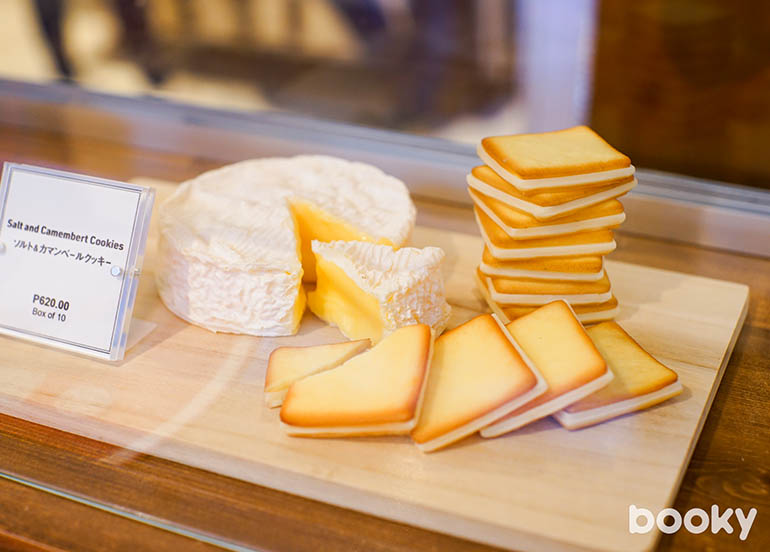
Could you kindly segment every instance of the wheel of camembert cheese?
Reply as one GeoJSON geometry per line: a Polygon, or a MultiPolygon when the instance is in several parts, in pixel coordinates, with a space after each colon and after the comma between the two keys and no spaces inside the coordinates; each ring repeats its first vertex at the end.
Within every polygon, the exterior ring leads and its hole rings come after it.
{"type": "Polygon", "coordinates": [[[160,233],[157,279],[159,294],[168,308],[181,318],[210,330],[264,336],[290,335],[296,333],[305,308],[305,293],[301,282],[315,282],[315,260],[311,247],[312,240],[327,242],[335,240],[373,242],[398,248],[406,243],[415,224],[416,211],[404,183],[369,165],[323,156],[298,156],[291,158],[269,158],[245,161],[205,173],[180,185],[177,191],[160,206],[160,233]]]}

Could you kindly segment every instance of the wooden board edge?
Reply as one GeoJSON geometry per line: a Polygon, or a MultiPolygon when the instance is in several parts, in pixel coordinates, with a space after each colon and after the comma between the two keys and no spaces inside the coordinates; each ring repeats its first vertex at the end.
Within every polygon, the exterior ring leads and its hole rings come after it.
{"type": "MultiPolygon", "coordinates": [[[[740,314],[730,340],[723,355],[721,364],[715,376],[702,410],[698,419],[698,423],[692,436],[684,460],[680,466],[675,482],[666,501],[667,508],[672,506],[678,493],[698,442],[703,428],[708,417],[713,403],[735,346],[742,330],[748,314],[749,298],[749,286],[738,284],[744,286],[746,294],[740,314]]],[[[662,535],[656,525],[654,532],[652,532],[655,536],[653,545],[657,544],[662,535]]]]}
{"type": "MultiPolygon", "coordinates": [[[[270,465],[230,457],[217,452],[206,450],[209,460],[213,456],[230,465],[227,472],[218,472],[247,482],[347,509],[351,509],[369,515],[483,544],[510,550],[534,550],[550,552],[585,552],[598,550],[536,534],[512,529],[439,511],[426,506],[382,497],[374,493],[335,482],[330,482],[307,475],[287,472],[270,465]],[[302,488],[302,494],[295,492],[294,488],[302,488]],[[262,471],[253,469],[258,464],[262,471]],[[358,504],[352,509],[350,504],[358,504]]],[[[197,446],[177,441],[168,440],[161,447],[161,457],[187,465],[211,471],[211,464],[207,467],[197,465],[199,455],[197,446]]]]}
{"type": "MultiPolygon", "coordinates": [[[[59,413],[42,406],[24,404],[14,398],[0,396],[0,409],[12,415],[31,422],[125,448],[122,452],[101,461],[124,462],[139,454],[147,454],[290,494],[411,526],[463,539],[509,550],[540,550],[550,552],[585,552],[598,550],[532,533],[516,530],[443,512],[421,505],[395,501],[367,491],[305,475],[283,471],[271,465],[233,457],[171,438],[159,441],[150,450],[136,450],[126,447],[141,438],[138,431],[112,423],[113,438],[107,440],[95,425],[84,417],[59,413]],[[204,463],[200,461],[203,449],[208,460],[204,463]],[[301,487],[302,493],[296,492],[301,487]]],[[[655,543],[653,532],[643,536],[651,542],[637,552],[645,552],[655,543]]]]}

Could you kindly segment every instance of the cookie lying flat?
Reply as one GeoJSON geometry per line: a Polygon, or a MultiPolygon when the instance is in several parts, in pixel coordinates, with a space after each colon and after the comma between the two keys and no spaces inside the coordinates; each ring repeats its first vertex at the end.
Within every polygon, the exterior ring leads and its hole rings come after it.
{"type": "Polygon", "coordinates": [[[474,213],[482,237],[486,246],[495,258],[499,260],[528,259],[542,257],[553,257],[595,255],[604,255],[609,253],[617,247],[611,230],[598,230],[561,236],[523,240],[516,240],[511,238],[497,225],[479,209],[474,208],[474,213]]]}
{"type": "Polygon", "coordinates": [[[591,425],[631,412],[655,405],[681,393],[683,389],[676,373],[659,362],[648,353],[615,322],[605,322],[587,329],[588,334],[616,377],[604,388],[567,407],[554,415],[561,425],[569,429],[576,429],[591,425]]]}
{"type": "Polygon", "coordinates": [[[543,305],[562,299],[573,305],[602,303],[612,298],[610,281],[606,275],[600,280],[593,282],[577,282],[546,280],[542,281],[526,279],[515,280],[511,279],[494,278],[484,275],[481,271],[477,271],[477,276],[482,283],[486,285],[491,300],[503,307],[510,305],[543,305]]]}
{"type": "Polygon", "coordinates": [[[548,221],[540,221],[534,217],[510,206],[501,201],[473,190],[469,188],[469,193],[476,206],[496,224],[505,231],[508,236],[514,239],[527,239],[570,234],[592,230],[603,229],[612,229],[620,225],[626,218],[622,204],[615,199],[611,199],[569,215],[548,221]]]}
{"type": "Polygon", "coordinates": [[[551,257],[517,260],[498,260],[493,256],[488,247],[484,247],[480,267],[484,273],[492,276],[573,281],[595,281],[601,279],[604,275],[602,256],[597,255],[585,256],[551,257]]]}
{"type": "Polygon", "coordinates": [[[419,421],[412,433],[412,438],[422,451],[434,451],[464,438],[545,392],[547,385],[499,321],[492,315],[481,315],[446,333],[436,340],[431,373],[428,379],[425,401],[419,421]]]}
{"type": "Polygon", "coordinates": [[[423,324],[401,327],[371,349],[354,357],[338,367],[297,381],[289,389],[280,412],[281,424],[290,436],[321,437],[406,434],[412,430],[417,422],[426,388],[425,383],[431,364],[433,338],[430,326],[423,324]]]}
{"type": "Polygon", "coordinates": [[[631,175],[634,171],[629,158],[612,147],[590,128],[583,125],[553,132],[489,137],[482,140],[477,149],[480,158],[504,178],[524,191],[532,190],[579,186],[596,181],[631,175]]]}
{"type": "Polygon", "coordinates": [[[607,385],[613,377],[604,360],[568,305],[561,300],[544,306],[506,325],[506,327],[519,345],[543,376],[549,389],[537,398],[484,428],[480,432],[483,437],[495,437],[519,428],[529,423],[547,416],[596,391],[607,385]]]}
{"type": "Polygon", "coordinates": [[[531,215],[539,220],[548,220],[564,216],[607,200],[619,197],[631,190],[636,184],[636,178],[630,177],[598,187],[586,188],[576,191],[552,192],[541,192],[527,196],[521,193],[486,166],[478,166],[465,178],[469,187],[490,197],[497,199],[514,208],[531,215]]]}
{"type": "Polygon", "coordinates": [[[371,343],[369,339],[304,347],[280,347],[274,350],[269,357],[265,380],[264,396],[268,407],[276,407],[281,405],[290,385],[305,377],[334,368],[370,347],[371,343]]]}

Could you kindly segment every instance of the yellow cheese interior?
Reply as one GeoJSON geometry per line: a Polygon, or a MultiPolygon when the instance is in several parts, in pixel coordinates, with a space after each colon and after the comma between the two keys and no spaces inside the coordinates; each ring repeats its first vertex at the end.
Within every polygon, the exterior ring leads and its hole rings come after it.
{"type": "Polygon", "coordinates": [[[303,281],[308,282],[316,282],[315,257],[311,248],[311,240],[317,240],[323,242],[328,242],[336,240],[353,241],[366,241],[380,244],[393,245],[391,241],[383,238],[378,240],[358,230],[344,221],[318,208],[310,203],[302,201],[296,201],[291,204],[293,214],[298,228],[301,245],[301,258],[304,272],[303,281]]]}
{"type": "Polygon", "coordinates": [[[339,267],[318,256],[315,268],[317,273],[317,289],[308,293],[308,306],[313,313],[328,323],[338,326],[344,335],[352,340],[368,338],[377,343],[382,337],[384,328],[379,301],[372,295],[363,290],[339,267]]]}

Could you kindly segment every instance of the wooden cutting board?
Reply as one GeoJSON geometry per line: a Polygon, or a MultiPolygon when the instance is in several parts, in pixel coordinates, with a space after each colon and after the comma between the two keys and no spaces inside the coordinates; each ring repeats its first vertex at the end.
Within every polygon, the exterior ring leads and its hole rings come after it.
{"type": "MultiPolygon", "coordinates": [[[[264,407],[262,389],[267,356],[278,345],[327,343],[341,340],[340,333],[307,313],[298,335],[284,338],[260,338],[211,333],[177,319],[159,301],[152,278],[156,234],[152,232],[134,316],[158,326],[114,366],[0,336],[0,411],[127,448],[109,461],[120,462],[141,451],[277,489],[429,529],[511,549],[562,549],[645,550],[655,545],[658,534],[632,535],[628,533],[628,507],[633,504],[656,512],[672,503],[747,312],[748,288],[743,285],[612,261],[605,263],[621,308],[619,323],[660,361],[678,372],[685,389],[682,395],[657,407],[578,431],[568,432],[550,418],[532,424],[513,434],[488,441],[475,435],[439,453],[423,454],[405,437],[313,440],[285,437],[278,424],[278,411],[264,407]]],[[[447,253],[444,266],[448,299],[453,306],[451,327],[487,310],[474,286],[473,272],[481,253],[481,240],[474,236],[418,227],[412,241],[415,246],[438,245],[447,253]]],[[[162,199],[170,188],[154,182],[162,199]]]]}

